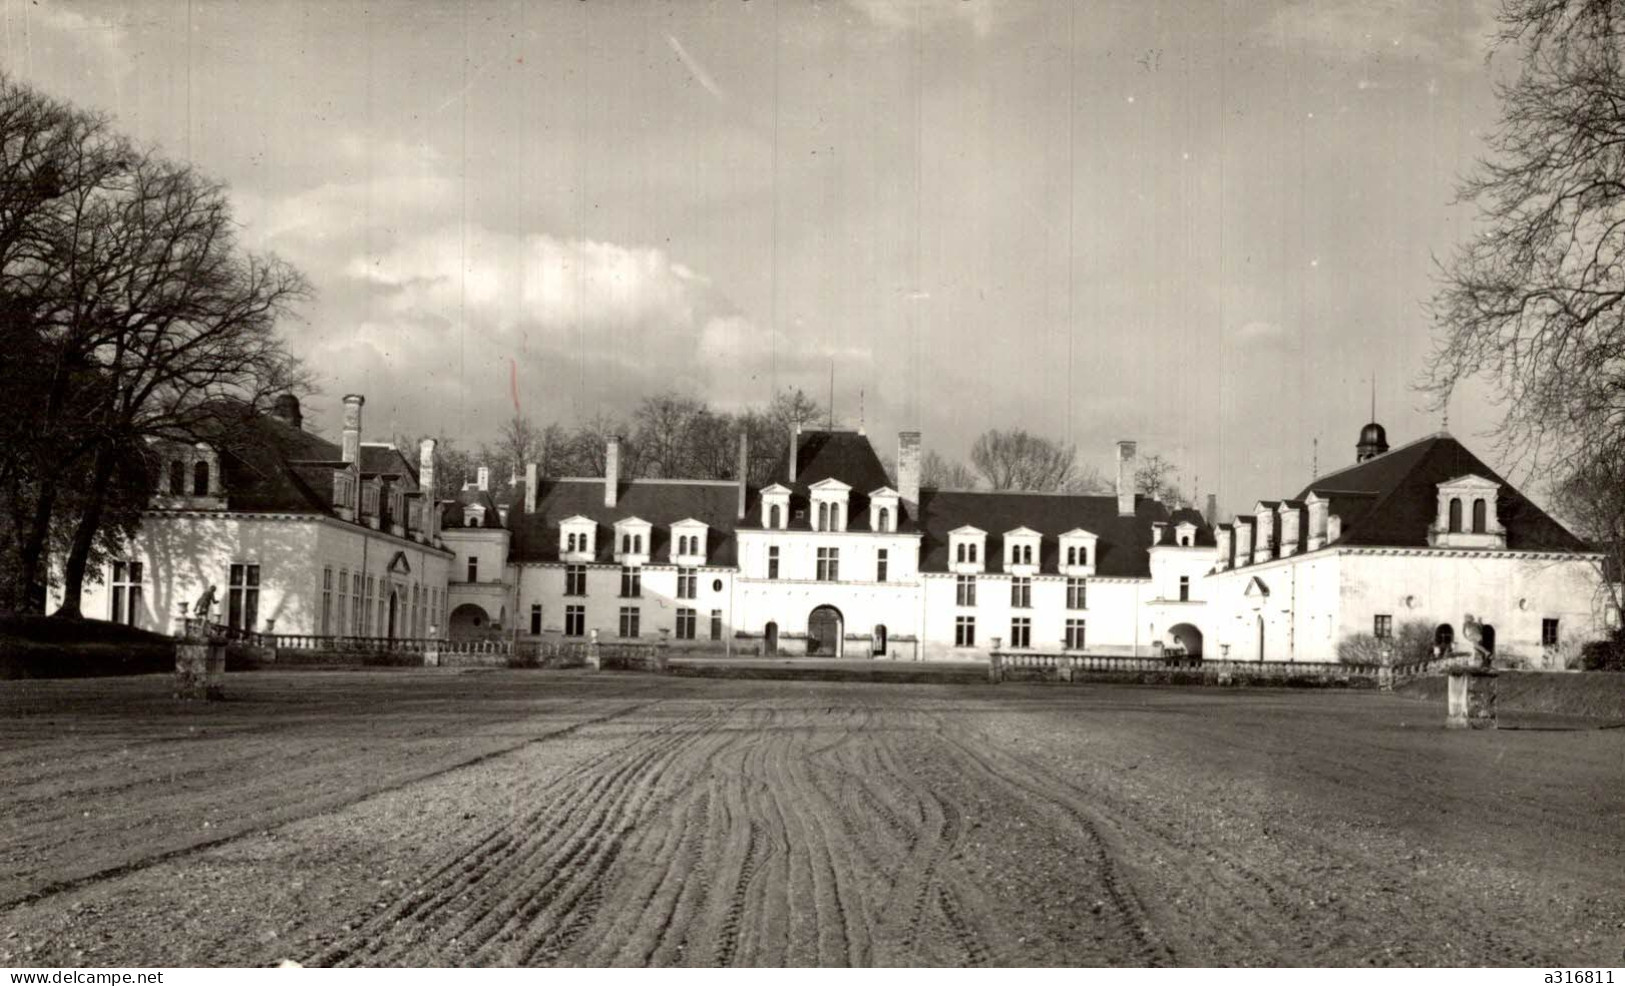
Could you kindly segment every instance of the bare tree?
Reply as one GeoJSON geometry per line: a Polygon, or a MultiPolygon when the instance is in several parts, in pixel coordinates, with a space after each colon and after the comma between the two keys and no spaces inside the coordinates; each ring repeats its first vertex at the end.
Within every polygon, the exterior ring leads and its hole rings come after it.
{"type": "Polygon", "coordinates": [[[1134,477],[1136,492],[1165,504],[1171,504],[1184,499],[1175,479],[1178,472],[1177,467],[1159,454],[1152,453],[1141,460],[1134,477]]]}
{"type": "Polygon", "coordinates": [[[40,535],[51,530],[64,489],[71,489],[75,509],[63,567],[63,616],[77,616],[85,574],[121,499],[120,484],[142,494],[147,468],[130,463],[152,441],[230,440],[222,431],[277,393],[303,388],[301,371],[274,331],[275,321],[307,292],[299,273],[278,260],[239,252],[224,190],[187,166],[135,148],[111,132],[103,119],[56,102],[10,79],[0,78],[0,241],[0,306],[6,311],[6,347],[40,356],[42,403],[27,410],[22,428],[55,446],[58,468],[31,467],[28,454],[8,455],[8,495],[30,498],[32,510],[13,507],[13,517],[28,516],[19,552],[27,606],[40,575],[40,535]]]}
{"type": "Polygon", "coordinates": [[[1604,614],[1610,606],[1614,613],[1625,614],[1625,540],[1625,443],[1616,443],[1592,450],[1554,489],[1553,505],[1601,555],[1597,563],[1604,614]]]}
{"type": "Polygon", "coordinates": [[[1518,53],[1517,77],[1497,87],[1502,109],[1499,125],[1487,138],[1489,154],[1459,188],[1458,199],[1476,204],[1480,216],[1472,236],[1440,270],[1440,284],[1431,302],[1436,348],[1423,381],[1440,407],[1463,381],[1478,375],[1490,379],[1503,410],[1498,436],[1504,450],[1529,461],[1583,468],[1586,449],[1599,441],[1612,442],[1625,432],[1625,141],[1625,86],[1620,35],[1625,13],[1614,0],[1502,0],[1498,48],[1518,53]]]}
{"type": "Polygon", "coordinates": [[[974,490],[980,485],[977,473],[960,461],[947,459],[933,449],[926,451],[922,457],[920,483],[922,487],[937,489],[962,490],[974,490]]]}
{"type": "Polygon", "coordinates": [[[705,405],[695,398],[672,392],[644,398],[634,412],[635,433],[642,469],[640,474],[657,477],[684,477],[690,475],[694,466],[693,446],[697,421],[708,414],[705,405]]]}
{"type": "Polygon", "coordinates": [[[496,476],[523,477],[526,465],[538,461],[542,451],[544,432],[523,415],[515,414],[499,430],[495,443],[481,447],[481,457],[496,476]]]}
{"type": "Polygon", "coordinates": [[[995,429],[983,433],[972,446],[971,463],[993,490],[1020,490],[1049,492],[1067,490],[1075,477],[1075,448],[1019,429],[1004,431],[995,429]]]}

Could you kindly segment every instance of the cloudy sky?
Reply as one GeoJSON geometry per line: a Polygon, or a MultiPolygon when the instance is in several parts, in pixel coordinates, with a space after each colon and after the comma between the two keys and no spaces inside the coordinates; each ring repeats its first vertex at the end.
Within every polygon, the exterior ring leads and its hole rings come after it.
{"type": "MultiPolygon", "coordinates": [[[[1077,443],[1083,458],[1109,471],[1113,441],[1130,437],[1178,462],[1183,483],[1218,492],[1226,512],[1301,486],[1318,436],[1322,471],[1351,459],[1375,374],[1378,413],[1395,445],[1442,426],[1412,387],[1431,346],[1425,312],[1434,266],[1469,229],[1471,215],[1451,199],[1496,113],[1485,54],[1494,0],[1312,0],[1308,2],[977,0],[682,0],[420,3],[0,0],[4,68],[56,95],[111,112],[123,129],[229,183],[249,247],[278,253],[305,269],[319,293],[287,331],[322,381],[306,417],[333,431],[341,394],[365,393],[369,433],[441,431],[476,443],[514,411],[566,423],[673,388],[729,408],[764,401],[776,387],[799,386],[824,399],[833,364],[837,418],[856,426],[861,393],[870,434],[923,429],[927,446],[960,457],[984,428],[1019,426],[1077,443]]],[[[1470,439],[1494,418],[1468,395],[1451,408],[1450,430],[1470,439]]]]}

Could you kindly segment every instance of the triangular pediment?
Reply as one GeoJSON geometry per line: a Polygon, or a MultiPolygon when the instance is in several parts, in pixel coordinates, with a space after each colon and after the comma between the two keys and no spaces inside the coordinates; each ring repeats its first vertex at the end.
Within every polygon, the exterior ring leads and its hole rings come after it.
{"type": "Polygon", "coordinates": [[[680,521],[675,522],[670,526],[674,529],[709,529],[709,524],[691,517],[680,521]]]}
{"type": "Polygon", "coordinates": [[[1499,488],[1499,483],[1476,474],[1466,474],[1438,484],[1441,489],[1488,490],[1495,490],[1499,488]]]}
{"type": "Polygon", "coordinates": [[[1059,536],[1064,539],[1096,539],[1099,537],[1092,532],[1081,528],[1075,528],[1059,536]]]}
{"type": "Polygon", "coordinates": [[[816,492],[850,492],[852,486],[832,477],[828,477],[810,485],[808,490],[816,492]]]}
{"type": "Polygon", "coordinates": [[[765,496],[771,495],[776,496],[785,496],[790,495],[793,491],[789,488],[779,483],[775,483],[760,490],[760,493],[765,496]]]}
{"type": "Polygon", "coordinates": [[[623,528],[636,527],[648,528],[652,526],[649,522],[635,516],[616,521],[614,525],[617,529],[623,528]]]}
{"type": "Polygon", "coordinates": [[[1003,536],[1006,538],[1031,537],[1042,538],[1041,533],[1024,526],[1023,526],[1006,532],[1003,536]]]}
{"type": "Polygon", "coordinates": [[[583,515],[578,514],[560,521],[560,526],[577,526],[584,525],[595,526],[596,522],[590,518],[583,515]]]}
{"type": "Polygon", "coordinates": [[[900,494],[896,490],[889,487],[882,487],[873,491],[868,494],[871,499],[894,498],[899,498],[900,494]]]}
{"type": "Polygon", "coordinates": [[[410,574],[411,568],[408,558],[404,551],[397,551],[388,566],[387,570],[393,574],[410,574]]]}
{"type": "Polygon", "coordinates": [[[1270,595],[1270,591],[1267,585],[1257,576],[1252,576],[1249,581],[1243,595],[1256,598],[1266,598],[1270,595]]]}
{"type": "Polygon", "coordinates": [[[949,532],[950,536],[980,536],[985,537],[986,532],[980,529],[970,525],[965,525],[949,532]]]}

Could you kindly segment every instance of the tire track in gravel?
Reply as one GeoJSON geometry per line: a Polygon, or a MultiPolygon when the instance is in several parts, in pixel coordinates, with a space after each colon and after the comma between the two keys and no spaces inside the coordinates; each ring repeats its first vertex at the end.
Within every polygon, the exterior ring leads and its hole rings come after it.
{"type": "Polygon", "coordinates": [[[490,824],[471,842],[464,842],[430,866],[430,874],[381,913],[360,922],[349,936],[312,959],[312,964],[333,965],[355,958],[379,960],[390,955],[391,938],[397,925],[408,925],[407,931],[438,934],[466,926],[441,919],[441,911],[471,902],[470,892],[486,880],[499,865],[522,866],[537,852],[546,849],[553,835],[548,824],[593,808],[596,796],[613,789],[640,767],[639,754],[658,755],[683,741],[681,726],[707,717],[703,712],[666,724],[579,763],[550,782],[524,780],[510,796],[540,806],[490,824]]]}

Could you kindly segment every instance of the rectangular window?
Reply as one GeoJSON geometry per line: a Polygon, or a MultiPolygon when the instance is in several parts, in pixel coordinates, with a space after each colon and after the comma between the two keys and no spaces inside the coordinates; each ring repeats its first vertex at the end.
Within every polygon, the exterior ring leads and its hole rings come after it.
{"type": "Polygon", "coordinates": [[[1190,597],[1190,578],[1187,576],[1180,576],[1179,581],[1179,595],[1178,597],[1180,601],[1189,601],[1190,597]]]}
{"type": "Polygon", "coordinates": [[[1556,647],[1559,642],[1559,620],[1554,618],[1547,618],[1542,620],[1541,642],[1543,647],[1556,647]]]}
{"type": "MultiPolygon", "coordinates": [[[[349,631],[350,635],[360,635],[362,631],[363,614],[362,597],[362,587],[363,579],[361,573],[354,573],[351,578],[352,604],[351,623],[349,631]]],[[[339,587],[340,592],[345,591],[342,583],[339,587]]],[[[338,632],[343,633],[344,629],[340,627],[338,632]]]]}
{"type": "Polygon", "coordinates": [[[975,618],[971,616],[960,616],[956,618],[955,631],[955,647],[975,647],[975,618]]]}
{"type": "MultiPolygon", "coordinates": [[[[324,636],[331,634],[331,619],[333,607],[332,592],[332,586],[333,572],[331,567],[324,567],[323,572],[322,599],[322,606],[320,624],[320,633],[324,636]]],[[[340,587],[340,599],[342,603],[345,582],[341,578],[340,587]]]]}
{"type": "Polygon", "coordinates": [[[976,584],[974,576],[962,575],[956,578],[956,604],[960,606],[976,606],[976,584]]]}
{"type": "Polygon", "coordinates": [[[530,613],[530,633],[533,635],[540,635],[542,631],[542,608],[541,604],[533,604],[530,613]]]}
{"type": "Polygon", "coordinates": [[[587,595],[586,584],[586,565],[570,565],[565,567],[565,587],[564,594],[568,596],[583,596],[587,595]]]}
{"type": "Polygon", "coordinates": [[[1031,608],[1031,579],[1027,577],[1014,577],[1011,583],[1011,607],[1016,608],[1031,608]]]}
{"type": "Polygon", "coordinates": [[[228,625],[235,629],[254,630],[257,626],[257,611],[259,598],[260,566],[256,564],[238,563],[229,567],[228,625]]]}
{"type": "Polygon", "coordinates": [[[697,579],[695,570],[691,568],[679,568],[677,575],[677,599],[692,599],[696,598],[697,579]]]}
{"type": "Polygon", "coordinates": [[[477,556],[470,555],[467,560],[467,582],[472,583],[478,582],[478,560],[477,556]]]}
{"type": "Polygon", "coordinates": [[[719,642],[722,638],[722,611],[718,609],[711,610],[710,631],[710,640],[719,642]]]}
{"type": "Polygon", "coordinates": [[[678,640],[695,640],[696,624],[696,610],[688,608],[678,608],[676,615],[676,624],[675,635],[678,640]]]}
{"type": "Polygon", "coordinates": [[[1073,618],[1066,621],[1065,648],[1071,650],[1083,650],[1085,646],[1085,620],[1073,618]]]}
{"type": "Polygon", "coordinates": [[[1374,636],[1380,639],[1386,639],[1392,637],[1392,616],[1389,614],[1378,614],[1374,616],[1374,623],[1373,632],[1374,636]]]}
{"type": "Polygon", "coordinates": [[[627,566],[621,569],[621,584],[620,595],[624,598],[641,598],[641,569],[637,567],[627,566]]]}
{"type": "MultiPolygon", "coordinates": [[[[346,624],[346,602],[343,587],[349,582],[349,574],[347,569],[340,569],[338,583],[340,589],[337,599],[335,626],[342,629],[346,624]]],[[[324,634],[328,632],[326,628],[327,622],[325,609],[327,601],[324,594],[324,634]]]]}
{"type": "Polygon", "coordinates": [[[143,590],[142,586],[143,566],[141,562],[120,562],[113,562],[112,587],[112,622],[138,627],[143,604],[143,590]]]}
{"type": "Polygon", "coordinates": [[[889,555],[889,549],[882,548],[877,550],[877,559],[876,582],[886,582],[888,579],[889,555]]]}
{"type": "Polygon", "coordinates": [[[817,548],[817,571],[816,578],[820,581],[839,581],[839,548],[817,548]]]}
{"type": "Polygon", "coordinates": [[[1079,578],[1068,578],[1067,583],[1066,594],[1066,609],[1081,610],[1087,608],[1086,585],[1086,580],[1079,578]]]}
{"type": "Polygon", "coordinates": [[[570,605],[566,607],[565,622],[565,636],[580,637],[585,635],[585,607],[581,605],[570,605]]]}
{"type": "Polygon", "coordinates": [[[779,564],[780,560],[778,547],[774,546],[768,548],[768,562],[767,579],[779,579],[779,564]]]}
{"type": "Polygon", "coordinates": [[[640,611],[638,607],[632,606],[625,606],[620,608],[619,636],[623,638],[635,638],[640,636],[640,611]]]}
{"type": "Polygon", "coordinates": [[[373,627],[372,622],[374,606],[375,586],[375,577],[368,575],[365,584],[364,605],[361,632],[362,636],[371,636],[373,627]]]}
{"type": "Polygon", "coordinates": [[[1011,636],[1010,643],[1012,647],[1025,648],[1030,646],[1031,628],[1031,619],[1026,617],[1017,617],[1012,619],[1011,626],[1011,636]]]}

